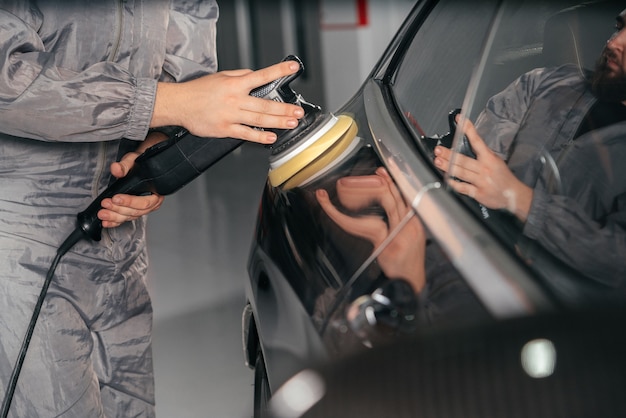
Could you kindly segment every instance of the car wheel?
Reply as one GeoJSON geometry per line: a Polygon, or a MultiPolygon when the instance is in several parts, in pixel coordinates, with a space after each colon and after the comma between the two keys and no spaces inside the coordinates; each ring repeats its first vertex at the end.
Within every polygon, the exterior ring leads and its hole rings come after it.
{"type": "Polygon", "coordinates": [[[264,360],[261,350],[259,350],[256,360],[255,365],[254,392],[254,418],[269,418],[268,408],[269,400],[271,397],[271,393],[264,360]]]}

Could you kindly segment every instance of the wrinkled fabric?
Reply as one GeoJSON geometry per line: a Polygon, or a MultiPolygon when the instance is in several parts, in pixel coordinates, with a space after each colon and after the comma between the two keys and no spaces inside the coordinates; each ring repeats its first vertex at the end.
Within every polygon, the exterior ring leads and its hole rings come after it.
{"type": "MultiPolygon", "coordinates": [[[[157,81],[183,81],[216,71],[215,28],[218,12],[215,1],[155,0],[127,0],[19,1],[3,0],[0,4],[0,381],[0,399],[4,394],[42,284],[58,247],[75,227],[76,217],[111,181],[109,166],[119,157],[121,144],[145,139],[152,114],[157,81]]],[[[144,219],[104,231],[101,242],[80,241],[61,260],[39,318],[12,405],[10,417],[150,417],[154,415],[154,390],[151,347],[152,308],[146,285],[147,258],[144,219]]]]}
{"type": "Polygon", "coordinates": [[[624,287],[626,278],[626,158],[626,121],[588,132],[574,140],[575,135],[585,116],[597,100],[586,87],[584,76],[576,66],[567,65],[559,68],[534,70],[522,76],[502,92],[492,98],[477,121],[477,130],[491,148],[506,160],[513,173],[534,191],[530,212],[524,227],[525,235],[540,242],[546,249],[589,278],[613,287],[624,287]]]}

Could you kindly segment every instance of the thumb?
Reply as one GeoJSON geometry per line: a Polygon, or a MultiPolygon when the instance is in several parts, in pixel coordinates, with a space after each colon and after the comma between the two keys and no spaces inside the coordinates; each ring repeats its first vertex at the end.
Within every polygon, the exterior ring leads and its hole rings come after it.
{"type": "Polygon", "coordinates": [[[139,153],[135,152],[130,152],[125,154],[119,162],[112,163],[110,169],[111,173],[114,177],[119,178],[126,176],[134,164],[134,162],[139,155],[139,153]]]}

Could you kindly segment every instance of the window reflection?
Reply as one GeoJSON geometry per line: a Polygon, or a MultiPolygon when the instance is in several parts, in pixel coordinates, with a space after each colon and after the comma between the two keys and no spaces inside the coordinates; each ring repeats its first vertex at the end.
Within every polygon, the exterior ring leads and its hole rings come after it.
{"type": "MultiPolygon", "coordinates": [[[[505,2],[490,49],[480,52],[485,33],[472,32],[471,26],[487,28],[495,12],[493,2],[476,2],[477,13],[455,21],[455,25],[467,25],[463,62],[471,67],[484,58],[486,63],[468,92],[466,78],[459,85],[458,66],[449,67],[450,60],[434,61],[424,47],[437,39],[437,51],[458,48],[439,28],[425,24],[414,40],[397,74],[393,90],[422,150],[449,179],[446,183],[505,243],[542,277],[547,286],[569,298],[583,277],[589,283],[605,286],[606,292],[624,286],[626,227],[624,216],[623,133],[626,119],[624,67],[615,57],[623,42],[623,4],[612,0],[582,4],[568,0],[551,2],[505,2]],[[467,107],[459,120],[463,132],[455,136],[455,142],[435,149],[447,132],[446,113],[462,104],[467,107]],[[475,159],[458,150],[460,139],[468,137],[475,159]],[[431,72],[435,62],[441,62],[441,71],[431,72]],[[610,35],[617,15],[618,31],[610,35]]],[[[452,18],[463,6],[453,2],[437,7],[437,13],[452,18]]]]}

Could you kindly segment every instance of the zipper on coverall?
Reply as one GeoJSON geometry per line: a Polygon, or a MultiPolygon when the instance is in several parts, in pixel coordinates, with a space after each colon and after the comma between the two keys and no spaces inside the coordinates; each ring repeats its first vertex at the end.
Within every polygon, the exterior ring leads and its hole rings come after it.
{"type": "MultiPolygon", "coordinates": [[[[108,168],[106,166],[108,146],[108,142],[102,141],[99,145],[98,159],[96,169],[96,175],[92,184],[92,193],[94,200],[99,194],[99,187],[100,181],[108,168]]],[[[123,4],[124,0],[116,0],[116,27],[112,51],[107,58],[107,61],[113,62],[119,51],[122,36],[123,26],[123,4]]],[[[102,233],[102,238],[103,244],[109,247],[112,245],[112,240],[109,232],[107,228],[103,228],[102,233]]]]}

